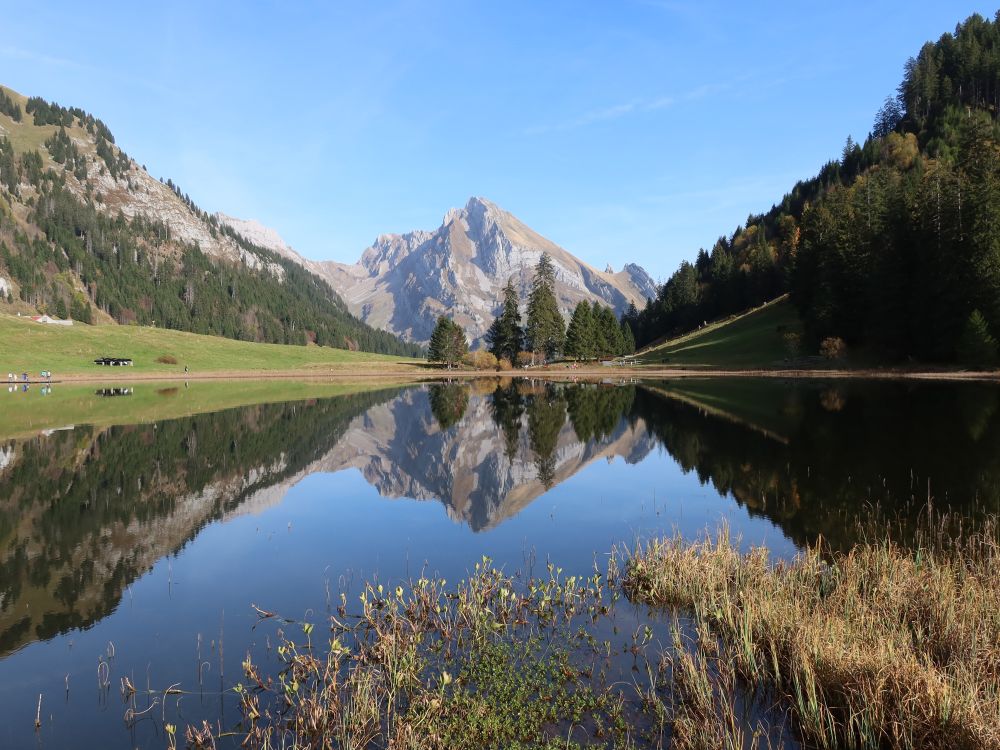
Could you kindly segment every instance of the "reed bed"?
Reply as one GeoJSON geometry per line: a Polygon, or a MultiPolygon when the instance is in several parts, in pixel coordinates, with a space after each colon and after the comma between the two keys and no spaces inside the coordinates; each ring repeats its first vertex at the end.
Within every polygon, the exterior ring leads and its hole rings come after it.
{"type": "Polygon", "coordinates": [[[677,649],[686,660],[682,682],[700,687],[687,692],[707,696],[700,704],[713,709],[706,675],[735,673],[744,686],[784,708],[804,745],[819,748],[904,748],[955,749],[1000,748],[1000,551],[996,521],[988,522],[976,532],[962,533],[949,519],[927,524],[916,545],[904,549],[889,539],[865,541],[847,553],[829,553],[819,543],[788,563],[771,561],[763,548],[743,554],[726,532],[691,543],[678,538],[654,540],[622,555],[624,590],[632,601],[691,612],[700,636],[694,649],[677,649]]]}

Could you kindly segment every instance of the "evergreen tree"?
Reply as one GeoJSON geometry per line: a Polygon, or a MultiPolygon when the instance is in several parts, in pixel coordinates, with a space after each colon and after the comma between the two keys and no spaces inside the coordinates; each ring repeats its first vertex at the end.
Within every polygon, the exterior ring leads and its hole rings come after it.
{"type": "Polygon", "coordinates": [[[526,342],[531,351],[540,352],[548,359],[556,357],[564,348],[566,335],[565,322],[560,312],[554,290],[555,282],[555,270],[550,257],[547,253],[543,253],[538,262],[529,299],[526,332],[526,342]]]}
{"type": "Polygon", "coordinates": [[[510,362],[514,362],[518,353],[523,349],[524,333],[522,328],[518,294],[512,279],[509,279],[503,291],[503,303],[501,312],[491,325],[485,336],[488,350],[498,359],[506,359],[510,362]]]}
{"type": "Polygon", "coordinates": [[[595,348],[595,355],[599,358],[607,358],[621,355],[625,353],[625,342],[621,326],[612,309],[598,304],[594,306],[593,317],[595,348]]]}
{"type": "Polygon", "coordinates": [[[991,335],[986,320],[978,310],[974,310],[967,320],[961,336],[957,342],[956,351],[959,361],[965,364],[973,366],[995,366],[998,359],[998,348],[996,339],[991,335]]]}
{"type": "Polygon", "coordinates": [[[591,307],[588,301],[583,300],[575,307],[567,330],[565,352],[567,356],[578,360],[583,359],[591,359],[594,355],[594,328],[591,307]]]}
{"type": "Polygon", "coordinates": [[[440,362],[450,369],[457,364],[468,351],[468,342],[463,329],[446,316],[442,315],[438,319],[430,340],[428,348],[427,359],[432,362],[440,362]]]}
{"type": "Polygon", "coordinates": [[[887,96],[882,107],[879,111],[876,118],[873,130],[873,135],[877,138],[883,138],[895,130],[903,116],[903,112],[897,97],[887,96]]]}
{"type": "Polygon", "coordinates": [[[624,344],[622,354],[625,355],[629,355],[634,354],[636,350],[635,339],[631,325],[626,318],[621,321],[621,330],[624,344]]]}

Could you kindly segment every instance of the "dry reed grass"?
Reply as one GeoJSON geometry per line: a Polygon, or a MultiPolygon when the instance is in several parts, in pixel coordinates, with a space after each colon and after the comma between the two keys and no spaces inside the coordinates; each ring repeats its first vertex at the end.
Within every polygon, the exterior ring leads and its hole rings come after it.
{"type": "MultiPolygon", "coordinates": [[[[889,540],[865,542],[844,554],[824,554],[821,544],[805,551],[792,563],[773,563],[762,548],[742,554],[726,532],[691,544],[680,539],[655,540],[624,555],[624,588],[633,601],[691,611],[699,628],[718,637],[723,652],[717,663],[730,666],[749,687],[775,695],[788,710],[798,734],[807,745],[822,748],[1000,748],[1000,549],[995,521],[976,532],[954,536],[942,532],[950,523],[928,524],[916,547],[903,549],[889,540]]],[[[703,680],[707,668],[703,660],[682,669],[682,683],[703,680]]]]}

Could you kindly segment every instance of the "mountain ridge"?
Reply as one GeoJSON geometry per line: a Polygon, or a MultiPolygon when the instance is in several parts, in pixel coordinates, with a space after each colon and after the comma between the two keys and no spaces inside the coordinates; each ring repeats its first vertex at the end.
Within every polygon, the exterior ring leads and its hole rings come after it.
{"type": "Polygon", "coordinates": [[[417,355],[420,349],[356,319],[326,279],[295,257],[254,244],[201,209],[170,180],[158,180],[116,145],[110,130],[101,120],[79,108],[62,106],[0,86],[0,312],[27,314],[45,313],[86,323],[94,322],[148,325],[249,341],[324,346],[399,354],[417,355]]]}
{"type": "Polygon", "coordinates": [[[525,298],[538,260],[544,252],[552,258],[556,273],[556,296],[565,317],[580,300],[609,305],[621,316],[632,303],[641,308],[657,287],[643,268],[631,263],[618,272],[589,265],[487,199],[473,196],[463,207],[448,209],[438,229],[379,235],[354,264],[312,260],[299,253],[274,230],[257,221],[202,210],[170,180],[158,180],[118,147],[105,123],[79,108],[68,108],[0,86],[0,311],[25,314],[43,313],[82,321],[153,325],[252,341],[321,345],[413,355],[428,339],[438,316],[447,313],[464,328],[474,344],[481,340],[496,313],[503,286],[513,277],[525,298]]]}
{"type": "Polygon", "coordinates": [[[337,289],[352,313],[368,324],[389,331],[411,341],[426,342],[439,314],[448,314],[465,329],[474,344],[482,339],[495,313],[503,285],[513,276],[525,298],[538,260],[543,252],[552,258],[556,272],[556,292],[562,312],[567,315],[580,300],[608,305],[620,316],[632,303],[641,308],[647,299],[656,295],[656,283],[640,265],[628,262],[620,271],[599,271],[484,197],[472,196],[464,207],[447,210],[438,229],[379,235],[354,264],[331,261],[312,261],[302,258],[276,233],[251,220],[234,219],[228,224],[238,231],[241,225],[263,237],[260,227],[268,231],[273,251],[293,254],[337,289]]]}

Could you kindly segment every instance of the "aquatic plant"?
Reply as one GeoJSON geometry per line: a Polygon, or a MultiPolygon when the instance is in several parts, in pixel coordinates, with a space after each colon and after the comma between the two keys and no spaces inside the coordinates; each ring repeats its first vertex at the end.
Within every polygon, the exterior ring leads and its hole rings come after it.
{"type": "Polygon", "coordinates": [[[709,674],[692,660],[681,623],[658,622],[678,652],[664,651],[650,626],[627,627],[615,618],[621,587],[596,569],[590,577],[569,576],[550,564],[544,577],[527,579],[502,573],[485,557],[468,579],[452,587],[440,579],[422,578],[392,589],[370,582],[357,598],[361,610],[349,615],[346,594],[331,617],[327,642],[314,644],[315,625],[286,620],[258,607],[259,618],[278,627],[277,669],[270,671],[249,657],[243,663],[244,679],[233,688],[243,719],[238,727],[225,731],[210,726],[188,727],[185,737],[190,747],[209,748],[225,737],[249,748],[582,748],[664,748],[673,730],[678,732],[677,748],[700,748],[722,737],[725,748],[756,748],[767,732],[750,728],[734,709],[738,693],[733,673],[709,674]],[[705,685],[720,701],[690,701],[705,685]],[[709,711],[717,720],[701,727],[709,711]],[[624,645],[612,644],[616,633],[624,639],[624,645]],[[669,675],[681,675],[675,690],[669,675]]]}

